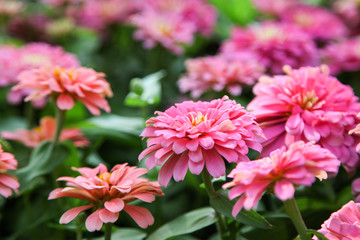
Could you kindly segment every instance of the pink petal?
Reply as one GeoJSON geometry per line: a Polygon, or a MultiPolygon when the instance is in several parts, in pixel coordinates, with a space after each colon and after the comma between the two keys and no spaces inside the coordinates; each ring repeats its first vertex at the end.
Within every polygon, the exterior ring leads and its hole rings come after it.
{"type": "Polygon", "coordinates": [[[67,110],[71,109],[74,105],[74,99],[68,95],[66,94],[61,94],[57,99],[57,105],[59,108],[59,109],[63,110],[67,110]]]}
{"type": "Polygon", "coordinates": [[[124,205],[125,205],[123,200],[119,198],[114,198],[116,199],[113,199],[109,201],[107,201],[104,203],[104,207],[111,212],[116,213],[116,212],[120,212],[124,207],[124,205]]]}
{"type": "Polygon", "coordinates": [[[181,155],[174,154],[169,158],[161,168],[158,177],[158,181],[161,185],[166,187],[169,182],[174,171],[174,168],[177,162],[181,155]]]}
{"type": "Polygon", "coordinates": [[[199,147],[196,151],[190,151],[189,150],[188,155],[191,161],[195,162],[199,162],[203,160],[202,148],[199,147]]]}
{"type": "Polygon", "coordinates": [[[99,209],[87,217],[85,224],[85,225],[89,232],[92,232],[96,230],[99,231],[101,228],[103,224],[103,223],[100,219],[99,214],[100,210],[99,209]]]}
{"type": "Polygon", "coordinates": [[[131,205],[125,205],[124,209],[134,220],[140,227],[145,228],[146,228],[154,223],[154,219],[150,212],[150,211],[145,208],[131,205]]]}
{"type": "Polygon", "coordinates": [[[188,163],[189,159],[187,154],[185,153],[180,157],[175,166],[173,176],[175,181],[178,182],[184,179],[188,169],[188,163]]]}
{"type": "Polygon", "coordinates": [[[294,197],[295,189],[292,183],[291,183],[286,180],[281,180],[283,181],[276,182],[274,189],[275,194],[280,200],[284,201],[294,197]]]}
{"type": "Polygon", "coordinates": [[[109,222],[113,223],[117,220],[119,216],[119,212],[113,213],[115,212],[110,212],[110,211],[104,208],[102,208],[99,212],[99,217],[101,221],[105,223],[109,223],[109,222]]]}
{"type": "Polygon", "coordinates": [[[219,146],[215,145],[215,148],[218,152],[221,155],[229,162],[237,162],[239,158],[239,157],[236,151],[233,149],[224,148],[219,146]]]}
{"type": "Polygon", "coordinates": [[[216,150],[206,150],[208,151],[204,151],[205,159],[206,163],[206,167],[210,174],[211,175],[216,178],[225,175],[225,164],[223,159],[218,153],[216,150]]]}
{"type": "Polygon", "coordinates": [[[208,136],[204,136],[206,137],[201,137],[200,140],[200,145],[205,149],[212,149],[214,145],[214,140],[210,137],[208,136]]]}
{"type": "Polygon", "coordinates": [[[94,207],[94,205],[90,204],[92,205],[88,205],[76,207],[69,210],[64,213],[61,217],[59,221],[60,224],[66,224],[73,220],[79,213],[90,208],[94,207]]]}
{"type": "Polygon", "coordinates": [[[204,167],[204,161],[197,162],[189,161],[189,168],[190,172],[196,175],[199,175],[202,171],[204,167]]]}

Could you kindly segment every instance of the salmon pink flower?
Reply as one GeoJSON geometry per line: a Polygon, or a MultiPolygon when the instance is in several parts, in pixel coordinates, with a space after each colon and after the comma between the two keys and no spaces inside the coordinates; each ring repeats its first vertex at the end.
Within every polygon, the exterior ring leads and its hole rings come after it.
{"type": "Polygon", "coordinates": [[[8,153],[3,151],[1,144],[0,145],[0,195],[2,195],[7,198],[8,197],[12,195],[14,190],[17,194],[18,193],[19,183],[15,177],[7,173],[7,170],[16,170],[17,165],[18,163],[13,154],[8,153]]]}
{"type": "Polygon", "coordinates": [[[19,83],[13,87],[14,90],[27,89],[32,89],[30,95],[25,98],[25,101],[43,99],[49,96],[55,97],[57,106],[62,110],[67,110],[72,108],[77,100],[83,103],[93,115],[100,115],[99,107],[107,112],[110,112],[110,107],[105,97],[111,97],[113,93],[111,92],[110,84],[104,79],[105,75],[104,73],[98,73],[92,69],[83,67],[70,69],[65,69],[57,67],[43,67],[43,68],[26,71],[21,72],[18,77],[19,83]]]}
{"type": "Polygon", "coordinates": [[[186,60],[185,65],[188,73],[180,79],[178,83],[181,92],[185,92],[190,91],[192,97],[196,98],[200,97],[203,93],[210,90],[221,91],[225,89],[233,96],[237,96],[241,94],[243,85],[253,85],[257,79],[262,75],[265,69],[262,65],[254,61],[234,61],[226,59],[224,56],[218,55],[220,56],[210,56],[186,60]]]}
{"type": "Polygon", "coordinates": [[[49,199],[54,199],[62,197],[72,197],[81,199],[89,202],[89,204],[73,208],[65,212],[60,219],[60,224],[66,224],[73,220],[79,213],[88,209],[92,209],[93,213],[88,216],[85,223],[87,229],[91,232],[101,229],[103,223],[113,223],[119,218],[119,213],[123,210],[133,218],[140,227],[145,228],[153,224],[154,219],[149,211],[145,208],[128,204],[138,199],[147,202],[153,202],[155,199],[155,195],[164,196],[157,182],[149,182],[146,178],[139,177],[148,171],[143,168],[131,167],[126,164],[115,165],[109,173],[105,165],[101,164],[95,168],[72,168],[77,171],[82,175],[75,178],[71,177],[61,177],[57,180],[67,182],[67,187],[63,188],[58,188],[50,192],[49,199]]]}
{"type": "Polygon", "coordinates": [[[240,162],[234,170],[228,175],[234,180],[223,185],[223,188],[232,188],[229,193],[229,198],[233,199],[240,196],[233,208],[232,214],[234,218],[243,207],[248,210],[252,208],[256,208],[261,197],[265,191],[273,192],[280,200],[284,201],[294,197],[295,189],[295,185],[303,185],[308,186],[312,185],[316,178],[322,179],[327,178],[328,173],[336,174],[340,163],[330,151],[312,143],[305,143],[300,141],[294,143],[287,149],[283,147],[272,152],[269,157],[258,160],[247,162],[240,162]]]}
{"type": "Polygon", "coordinates": [[[340,18],[338,18],[335,14],[324,8],[319,7],[315,7],[307,5],[302,5],[300,6],[296,6],[285,11],[283,13],[280,17],[283,22],[292,23],[297,24],[304,31],[311,35],[314,40],[324,41],[338,39],[346,37],[348,31],[345,25],[340,18]]]}
{"type": "MultiPolygon", "coordinates": [[[[37,147],[40,143],[46,140],[52,140],[54,137],[56,129],[56,120],[52,117],[45,117],[40,120],[40,126],[36,127],[32,130],[20,129],[14,132],[4,131],[1,133],[1,137],[7,139],[14,140],[18,141],[22,143],[26,146],[33,148],[37,147]]],[[[61,132],[59,139],[60,141],[69,140],[73,142],[75,146],[79,147],[83,147],[88,145],[89,143],[88,139],[85,138],[80,130],[76,128],[64,128],[61,132]]]]}
{"type": "Polygon", "coordinates": [[[264,22],[259,25],[253,25],[246,28],[234,28],[231,34],[231,38],[229,40],[225,41],[221,49],[222,53],[226,55],[231,55],[235,54],[240,55],[253,55],[252,60],[260,62],[273,73],[280,73],[283,65],[287,64],[296,68],[304,66],[313,66],[317,65],[319,61],[317,48],[313,40],[310,36],[294,24],[271,22],[264,22]]]}
{"type": "Polygon", "coordinates": [[[254,117],[249,113],[239,104],[225,96],[221,99],[218,99],[207,102],[197,101],[199,102],[187,101],[175,105],[163,112],[156,112],[157,116],[149,119],[146,123],[147,126],[141,134],[144,138],[148,138],[147,144],[148,148],[143,151],[139,156],[139,161],[147,156],[146,166],[150,169],[157,165],[163,165],[159,173],[159,183],[166,187],[173,174],[175,182],[183,180],[189,167],[190,172],[197,175],[203,171],[205,165],[208,172],[214,177],[219,177],[225,175],[225,164],[222,156],[229,162],[250,161],[246,155],[249,147],[261,152],[261,146],[255,138],[262,136],[262,132],[254,120],[254,117]]]}
{"type": "MultiPolygon", "coordinates": [[[[339,210],[331,214],[330,218],[321,225],[321,229],[317,231],[321,233],[328,239],[331,240],[360,240],[360,203],[356,203],[353,201],[351,201],[346,204],[339,210]]],[[[312,239],[319,240],[315,235],[312,239]]]]}
{"type": "Polygon", "coordinates": [[[321,146],[330,150],[344,165],[349,170],[353,170],[358,166],[359,158],[355,148],[359,138],[357,134],[349,135],[348,131],[354,128],[358,121],[356,115],[360,109],[360,103],[350,87],[342,84],[335,77],[329,76],[329,69],[324,65],[320,67],[305,67],[295,70],[287,66],[284,69],[287,75],[277,75],[273,77],[262,77],[256,85],[253,90],[255,97],[248,105],[248,110],[254,113],[257,121],[264,131],[266,140],[262,141],[264,149],[261,154],[265,157],[272,151],[280,147],[285,144],[289,145],[294,142],[299,140],[308,141],[313,141],[321,146]]]}

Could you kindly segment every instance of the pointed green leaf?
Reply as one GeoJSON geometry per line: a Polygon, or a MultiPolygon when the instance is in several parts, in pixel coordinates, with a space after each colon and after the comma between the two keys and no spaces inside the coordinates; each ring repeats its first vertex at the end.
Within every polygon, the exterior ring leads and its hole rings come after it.
{"type": "Polygon", "coordinates": [[[317,231],[312,229],[308,229],[307,231],[308,235],[309,233],[316,236],[319,240],[330,240],[327,238],[321,233],[317,231]]]}
{"type": "Polygon", "coordinates": [[[185,214],[175,219],[164,225],[159,228],[149,236],[146,240],[158,240],[160,239],[165,240],[176,236],[188,234],[204,228],[216,222],[215,213],[213,209],[209,207],[203,208],[192,211],[185,214]]]}

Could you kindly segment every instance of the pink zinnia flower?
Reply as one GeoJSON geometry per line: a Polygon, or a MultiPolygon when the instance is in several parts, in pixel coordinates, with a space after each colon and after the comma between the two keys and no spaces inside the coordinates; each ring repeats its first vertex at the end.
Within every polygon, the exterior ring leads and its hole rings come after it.
{"type": "Polygon", "coordinates": [[[234,170],[228,175],[234,180],[223,185],[223,188],[232,188],[229,193],[229,198],[232,199],[241,196],[233,207],[232,215],[235,217],[243,207],[248,210],[252,208],[256,208],[261,197],[265,191],[273,192],[280,200],[284,201],[294,197],[295,189],[295,185],[301,185],[310,186],[315,181],[316,177],[320,179],[327,179],[327,173],[336,174],[340,163],[334,155],[330,151],[312,143],[305,143],[301,141],[291,144],[287,150],[283,147],[272,152],[269,157],[258,160],[247,162],[240,162],[234,170]]]}
{"type": "Polygon", "coordinates": [[[268,68],[273,73],[280,73],[283,65],[287,64],[296,68],[304,66],[313,66],[318,64],[319,60],[316,45],[309,35],[305,33],[297,26],[293,24],[270,22],[264,22],[259,25],[253,25],[246,28],[234,28],[230,39],[224,42],[221,50],[223,54],[228,55],[238,54],[239,55],[253,55],[252,60],[258,61],[268,68]]]}
{"type": "Polygon", "coordinates": [[[291,7],[293,7],[299,4],[299,1],[297,0],[265,0],[267,1],[261,0],[252,0],[253,5],[254,3],[255,8],[264,13],[278,15],[282,14],[282,13],[291,7]]]}
{"type": "Polygon", "coordinates": [[[296,6],[287,10],[283,12],[283,15],[281,15],[281,20],[285,22],[292,23],[296,24],[313,37],[313,39],[323,41],[337,39],[346,37],[348,33],[347,29],[344,23],[333,13],[324,8],[319,7],[315,7],[307,5],[303,5],[301,6],[296,6]]]}
{"type": "Polygon", "coordinates": [[[16,178],[16,177],[13,176],[7,173],[7,170],[16,170],[17,165],[17,161],[14,157],[14,155],[3,151],[1,144],[0,145],[0,194],[7,198],[8,197],[12,195],[14,190],[17,194],[18,192],[19,184],[16,178]]]}
{"type": "MultiPolygon", "coordinates": [[[[360,123],[358,123],[355,128],[351,129],[349,132],[349,134],[357,134],[355,135],[360,136],[360,123]]],[[[360,152],[360,142],[358,138],[357,139],[357,143],[356,150],[359,154],[360,152]]],[[[357,119],[359,119],[360,117],[360,113],[357,114],[357,119]]]]}
{"type": "Polygon", "coordinates": [[[266,139],[262,142],[264,149],[261,155],[266,156],[272,151],[285,144],[288,145],[298,140],[309,141],[313,141],[323,147],[328,149],[337,156],[348,170],[354,169],[359,164],[359,157],[355,149],[359,137],[355,135],[348,135],[348,131],[354,128],[357,120],[356,115],[360,109],[360,103],[350,87],[342,84],[335,77],[329,76],[329,69],[324,65],[320,67],[304,67],[293,71],[289,66],[284,68],[287,75],[277,75],[273,77],[262,77],[253,89],[255,97],[248,105],[248,110],[252,111],[256,117],[257,121],[264,131],[266,139]]]}
{"type": "Polygon", "coordinates": [[[83,103],[89,110],[92,114],[97,115],[101,114],[99,108],[105,110],[106,112],[110,112],[110,107],[105,97],[111,97],[113,93],[112,92],[109,83],[104,79],[105,75],[104,73],[98,73],[92,69],[83,67],[70,69],[64,69],[56,67],[43,67],[43,68],[26,71],[23,71],[18,77],[19,83],[13,87],[14,90],[31,89],[31,93],[25,99],[25,101],[43,99],[49,96],[53,96],[56,100],[57,107],[62,110],[67,110],[72,108],[77,100],[83,103]]]}
{"type": "Polygon", "coordinates": [[[328,45],[320,52],[322,59],[323,63],[329,65],[332,74],[338,74],[344,71],[360,71],[360,36],[353,38],[342,41],[338,43],[333,43],[328,45]]]}
{"type": "MultiPolygon", "coordinates": [[[[56,122],[55,118],[51,117],[43,117],[40,121],[40,126],[36,127],[32,130],[20,129],[14,132],[4,131],[1,133],[1,137],[7,139],[14,140],[18,141],[22,143],[26,146],[33,148],[37,147],[40,143],[46,140],[52,140],[54,137],[56,129],[56,122]]],[[[74,128],[66,128],[61,131],[59,141],[69,140],[73,142],[75,146],[79,147],[83,147],[88,145],[89,143],[88,139],[84,137],[80,129],[74,128]]]]}
{"type": "MultiPolygon", "coordinates": [[[[328,239],[331,240],[360,240],[360,203],[356,203],[353,201],[351,201],[346,204],[339,210],[331,214],[330,218],[321,225],[321,229],[317,231],[321,233],[328,239]]],[[[312,239],[319,240],[315,235],[312,239]]]]}
{"type": "Polygon", "coordinates": [[[58,188],[50,192],[49,199],[54,199],[62,197],[73,197],[88,201],[88,205],[81,206],[70,209],[63,214],[60,219],[60,224],[65,224],[71,221],[81,212],[92,208],[93,213],[88,216],[85,223],[86,227],[90,232],[101,229],[103,223],[113,223],[119,218],[119,213],[123,210],[131,216],[140,227],[145,228],[153,224],[154,219],[149,211],[145,208],[128,204],[137,199],[147,202],[152,202],[156,199],[154,195],[164,196],[157,182],[149,182],[147,179],[139,177],[148,171],[143,168],[131,167],[127,163],[115,165],[109,173],[105,165],[101,164],[95,168],[72,168],[77,171],[82,175],[75,178],[71,177],[60,177],[57,181],[66,181],[68,186],[64,188],[58,188]]]}
{"type": "Polygon", "coordinates": [[[262,135],[261,129],[257,126],[252,115],[247,112],[241,105],[225,96],[221,99],[218,99],[207,102],[197,101],[199,102],[187,101],[177,104],[163,112],[155,112],[159,115],[150,119],[146,122],[147,126],[141,134],[145,138],[149,138],[147,142],[148,148],[143,151],[139,156],[139,161],[148,155],[146,162],[146,166],[150,169],[157,165],[163,165],[159,173],[159,183],[165,187],[173,176],[176,182],[183,180],[189,167],[190,172],[199,175],[203,170],[205,165],[208,172],[214,177],[219,177],[225,175],[225,164],[222,156],[229,162],[250,161],[246,155],[249,147],[260,152],[262,146],[257,142],[256,137],[262,135]]]}
{"type": "Polygon", "coordinates": [[[16,76],[19,72],[19,66],[15,64],[18,60],[19,55],[17,50],[18,49],[14,47],[9,45],[1,45],[0,48],[0,87],[8,86],[9,85],[16,82],[16,76]]]}
{"type": "Polygon", "coordinates": [[[221,56],[210,56],[186,60],[185,65],[188,73],[180,79],[178,83],[181,92],[186,92],[190,91],[192,97],[197,98],[201,96],[201,94],[210,90],[221,91],[225,89],[233,96],[239,96],[242,91],[242,86],[247,85],[253,85],[257,79],[262,75],[265,69],[262,65],[254,61],[240,62],[242,61],[231,61],[220,55],[221,56]]]}
{"type": "Polygon", "coordinates": [[[352,193],[355,197],[354,201],[358,203],[360,203],[360,178],[355,179],[352,183],[352,193]]]}

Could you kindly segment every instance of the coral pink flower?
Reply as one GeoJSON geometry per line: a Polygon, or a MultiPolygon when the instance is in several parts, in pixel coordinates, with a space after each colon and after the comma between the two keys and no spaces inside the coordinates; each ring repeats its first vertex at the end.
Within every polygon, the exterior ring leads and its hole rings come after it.
{"type": "Polygon", "coordinates": [[[283,201],[293,198],[296,185],[301,185],[310,186],[315,181],[316,177],[321,179],[327,178],[327,173],[336,174],[340,163],[330,151],[312,143],[306,143],[299,141],[289,146],[288,150],[283,147],[272,152],[269,157],[254,161],[246,162],[240,162],[237,166],[229,175],[234,180],[223,185],[223,188],[232,188],[229,193],[229,198],[232,199],[241,196],[233,207],[232,213],[234,218],[243,207],[248,210],[251,208],[256,208],[259,201],[262,195],[265,191],[273,192],[277,197],[283,201]]]}
{"type": "Polygon", "coordinates": [[[346,36],[348,32],[346,27],[344,23],[333,13],[324,8],[318,7],[314,7],[307,5],[301,5],[303,6],[298,6],[288,9],[281,16],[282,21],[290,23],[294,23],[301,27],[304,31],[311,35],[314,39],[318,40],[323,41],[342,38],[346,36]]]}
{"type": "Polygon", "coordinates": [[[309,35],[305,33],[297,26],[293,24],[270,22],[264,22],[259,25],[255,25],[245,28],[234,28],[230,39],[224,42],[221,50],[224,55],[231,55],[235,53],[239,55],[253,55],[253,60],[258,61],[267,67],[273,73],[280,73],[283,65],[287,64],[296,68],[304,66],[313,66],[318,64],[319,60],[316,45],[309,35]]]}
{"type": "Polygon", "coordinates": [[[297,0],[265,0],[267,1],[259,0],[252,0],[252,2],[257,9],[261,12],[269,14],[279,15],[291,7],[293,7],[299,4],[299,1],[297,0]]]}
{"type": "Polygon", "coordinates": [[[221,91],[225,89],[233,96],[237,96],[241,94],[243,85],[253,85],[257,79],[262,75],[265,69],[262,65],[254,61],[243,62],[239,61],[231,61],[222,56],[209,56],[200,58],[190,59],[185,62],[185,65],[188,73],[180,79],[178,83],[181,92],[186,92],[191,91],[191,96],[195,98],[199,97],[205,92],[210,90],[221,91]]]}
{"type": "MultiPolygon", "coordinates": [[[[321,225],[321,229],[317,231],[321,233],[328,239],[331,240],[360,240],[360,203],[356,203],[351,201],[346,204],[339,210],[331,214],[330,218],[321,225]]],[[[319,240],[315,235],[312,239],[319,240]]]]}
{"type": "Polygon", "coordinates": [[[150,119],[146,122],[147,126],[141,134],[145,138],[149,138],[147,142],[148,148],[143,151],[139,156],[139,161],[147,155],[146,166],[150,169],[157,165],[163,165],[159,173],[159,183],[165,187],[173,176],[176,182],[183,180],[189,167],[190,172],[199,175],[203,170],[205,165],[208,172],[214,177],[219,177],[225,175],[225,164],[222,156],[229,162],[250,161],[246,155],[249,147],[258,151],[262,150],[260,145],[255,138],[262,135],[261,129],[256,124],[252,115],[247,112],[241,105],[225,96],[221,99],[218,99],[207,102],[197,101],[199,102],[187,101],[177,104],[163,112],[156,112],[157,116],[150,119]]]}
{"type": "Polygon", "coordinates": [[[355,197],[354,201],[359,203],[360,201],[360,178],[355,179],[352,183],[352,193],[355,197]]]}
{"type": "Polygon", "coordinates": [[[81,67],[81,68],[66,69],[55,67],[43,67],[43,68],[26,71],[21,72],[18,77],[19,83],[13,87],[14,90],[27,89],[29,88],[33,90],[25,99],[25,101],[44,99],[45,97],[52,96],[56,99],[57,106],[62,110],[67,110],[72,108],[77,100],[83,103],[93,115],[100,115],[99,107],[107,112],[110,112],[110,107],[105,97],[111,97],[112,93],[109,83],[104,78],[106,74],[95,72],[93,69],[81,67]]]}
{"type": "Polygon", "coordinates": [[[12,154],[3,151],[1,144],[0,145],[0,195],[2,195],[7,198],[8,197],[12,195],[12,190],[14,190],[17,194],[18,192],[19,184],[16,178],[16,177],[13,176],[9,174],[7,174],[7,170],[16,170],[17,165],[17,161],[12,154]]]}
{"type": "Polygon", "coordinates": [[[127,163],[115,165],[109,173],[105,165],[101,164],[94,169],[85,167],[76,169],[81,175],[75,178],[71,177],[60,177],[57,181],[66,181],[68,186],[64,188],[58,188],[50,192],[49,199],[54,199],[62,197],[73,197],[88,201],[88,205],[81,206],[70,209],[63,214],[60,219],[60,224],[66,224],[73,220],[79,213],[88,209],[92,208],[94,212],[88,216],[85,223],[86,227],[90,232],[101,229],[103,223],[113,223],[119,218],[119,213],[123,210],[131,216],[140,227],[144,228],[153,224],[154,219],[149,211],[142,207],[131,205],[129,203],[138,199],[147,202],[152,202],[156,199],[154,195],[164,196],[157,182],[149,182],[147,179],[139,177],[147,172],[147,169],[127,166],[127,163]]]}
{"type": "MultiPolygon", "coordinates": [[[[14,140],[18,141],[22,143],[26,146],[33,148],[37,147],[40,143],[46,140],[52,140],[54,137],[56,129],[56,120],[52,117],[45,117],[40,120],[40,126],[36,127],[32,130],[20,129],[14,132],[4,131],[1,133],[1,137],[7,139],[14,140]]],[[[69,140],[73,142],[75,146],[79,147],[83,147],[88,145],[89,143],[88,139],[84,137],[80,129],[74,128],[66,128],[61,131],[59,141],[69,140]]]]}
{"type": "Polygon", "coordinates": [[[333,43],[328,45],[320,52],[323,62],[329,66],[332,74],[338,74],[344,71],[360,71],[360,36],[345,40],[338,43],[333,43]]]}
{"type": "Polygon", "coordinates": [[[359,164],[359,157],[356,151],[356,143],[359,142],[359,136],[355,134],[349,136],[348,131],[354,128],[357,122],[356,115],[360,109],[360,105],[357,98],[350,87],[342,84],[335,77],[329,76],[329,69],[324,65],[320,67],[304,67],[293,71],[289,66],[284,68],[287,75],[277,75],[273,77],[262,77],[253,89],[255,97],[248,105],[248,110],[252,111],[256,117],[257,121],[264,131],[266,139],[262,142],[264,149],[261,156],[267,156],[267,154],[285,144],[288,145],[298,140],[309,141],[313,141],[335,154],[348,170],[352,170],[359,164]]]}

